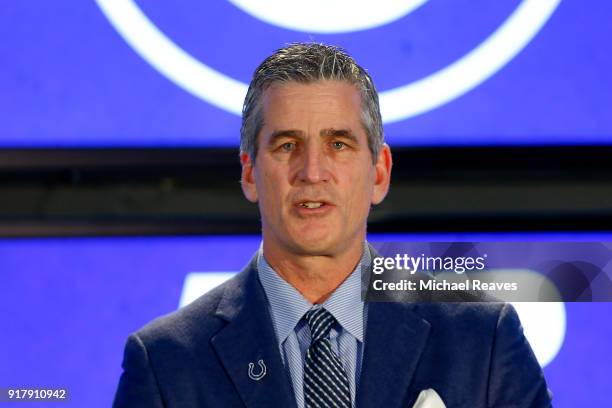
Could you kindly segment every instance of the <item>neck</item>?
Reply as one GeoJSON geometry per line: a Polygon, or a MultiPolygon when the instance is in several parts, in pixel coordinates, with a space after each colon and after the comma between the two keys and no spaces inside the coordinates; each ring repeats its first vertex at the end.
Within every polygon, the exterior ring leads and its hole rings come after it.
{"type": "Polygon", "coordinates": [[[282,278],[294,287],[311,303],[316,304],[324,302],[342,283],[354,270],[361,259],[364,248],[363,240],[352,245],[346,250],[338,254],[328,255],[297,254],[284,251],[275,245],[269,245],[264,239],[263,248],[266,261],[282,278]]]}

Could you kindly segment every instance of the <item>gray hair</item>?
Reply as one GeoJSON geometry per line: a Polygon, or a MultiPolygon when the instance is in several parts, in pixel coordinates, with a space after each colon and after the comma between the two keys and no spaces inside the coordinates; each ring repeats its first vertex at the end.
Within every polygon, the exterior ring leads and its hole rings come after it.
{"type": "Polygon", "coordinates": [[[276,51],[262,62],[255,71],[246,96],[242,111],[242,118],[240,150],[249,154],[250,158],[254,163],[257,152],[257,137],[263,125],[263,114],[260,104],[260,100],[265,90],[273,84],[292,82],[309,83],[321,80],[336,80],[345,81],[356,86],[361,95],[362,115],[362,124],[366,132],[368,140],[368,145],[375,163],[384,142],[383,130],[377,91],[369,74],[349,55],[343,50],[334,46],[311,43],[295,43],[282,48],[276,51]]]}

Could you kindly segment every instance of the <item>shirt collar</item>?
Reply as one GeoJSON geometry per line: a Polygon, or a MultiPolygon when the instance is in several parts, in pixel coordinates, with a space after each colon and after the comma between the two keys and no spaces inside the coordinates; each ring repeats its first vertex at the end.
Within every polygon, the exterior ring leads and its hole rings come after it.
{"type": "MultiPolygon", "coordinates": [[[[263,287],[269,304],[278,342],[281,346],[307,311],[314,306],[308,301],[290,284],[278,275],[265,259],[262,245],[259,250],[257,262],[259,279],[263,287]]],[[[370,254],[366,242],[361,260],[355,269],[321,306],[325,308],[331,313],[341,326],[359,341],[363,342],[363,314],[364,304],[361,299],[361,265],[369,265],[370,254]]]]}

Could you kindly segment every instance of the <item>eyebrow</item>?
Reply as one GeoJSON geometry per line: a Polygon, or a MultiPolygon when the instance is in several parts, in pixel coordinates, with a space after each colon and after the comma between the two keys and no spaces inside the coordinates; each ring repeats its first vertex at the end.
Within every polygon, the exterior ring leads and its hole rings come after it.
{"type": "Polygon", "coordinates": [[[344,138],[350,140],[356,144],[360,144],[357,138],[350,129],[338,129],[330,128],[328,129],[324,129],[320,132],[321,136],[328,137],[337,137],[344,138]]]}
{"type": "Polygon", "coordinates": [[[268,145],[272,145],[275,144],[278,139],[285,138],[304,138],[304,132],[303,132],[299,130],[277,130],[272,133],[268,141],[268,145]]]}

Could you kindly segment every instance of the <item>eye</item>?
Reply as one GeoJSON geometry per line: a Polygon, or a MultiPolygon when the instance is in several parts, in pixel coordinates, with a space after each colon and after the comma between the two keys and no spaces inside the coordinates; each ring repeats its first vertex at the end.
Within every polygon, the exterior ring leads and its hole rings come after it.
{"type": "Polygon", "coordinates": [[[281,150],[285,152],[290,152],[294,150],[295,150],[296,146],[295,142],[285,142],[287,143],[283,143],[280,147],[281,150]]]}
{"type": "Polygon", "coordinates": [[[347,145],[343,142],[339,141],[335,141],[331,143],[331,145],[334,150],[340,150],[344,149],[347,145]]]}

